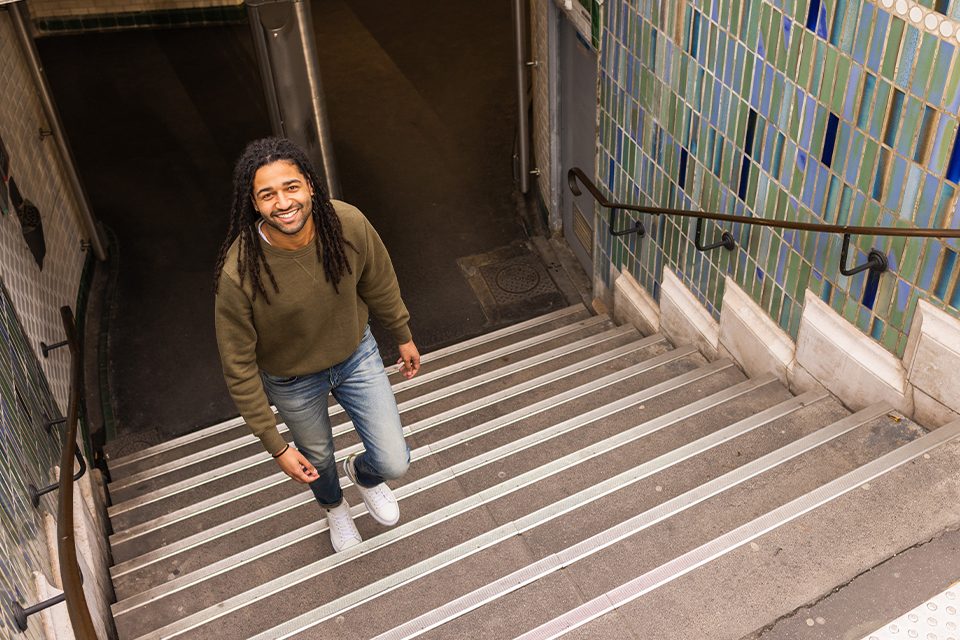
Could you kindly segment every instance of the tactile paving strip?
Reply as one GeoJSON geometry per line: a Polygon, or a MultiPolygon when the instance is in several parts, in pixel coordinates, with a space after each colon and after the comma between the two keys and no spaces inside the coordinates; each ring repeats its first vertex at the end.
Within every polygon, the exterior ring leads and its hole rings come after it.
{"type": "Polygon", "coordinates": [[[960,640],[960,582],[957,582],[945,591],[874,632],[864,637],[863,640],[895,640],[908,639],[931,640],[960,640]]]}

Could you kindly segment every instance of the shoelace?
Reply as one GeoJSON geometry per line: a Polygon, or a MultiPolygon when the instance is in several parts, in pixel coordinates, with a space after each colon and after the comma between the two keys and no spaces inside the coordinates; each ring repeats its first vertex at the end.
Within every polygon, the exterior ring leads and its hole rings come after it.
{"type": "Polygon", "coordinates": [[[339,516],[335,515],[327,520],[332,520],[332,524],[340,537],[347,537],[354,538],[355,536],[348,523],[349,516],[339,516]]]}
{"type": "Polygon", "coordinates": [[[365,490],[367,494],[380,504],[387,505],[394,503],[383,489],[381,485],[377,486],[372,488],[366,488],[365,490]]]}

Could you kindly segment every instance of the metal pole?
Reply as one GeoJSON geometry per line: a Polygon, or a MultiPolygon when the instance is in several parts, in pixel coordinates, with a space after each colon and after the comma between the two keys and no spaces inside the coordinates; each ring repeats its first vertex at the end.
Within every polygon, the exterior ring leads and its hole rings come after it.
{"type": "Polygon", "coordinates": [[[103,261],[107,258],[105,243],[100,235],[87,195],[76,169],[75,161],[67,139],[43,69],[42,64],[29,28],[30,23],[25,0],[21,0],[10,4],[9,11],[23,51],[31,71],[46,118],[56,144],[68,182],[74,193],[80,216],[80,222],[87,236],[94,254],[98,260],[103,261]]]}
{"type": "Polygon", "coordinates": [[[523,0],[512,0],[515,36],[517,79],[517,90],[519,169],[520,189],[522,193],[527,193],[529,189],[529,130],[527,100],[527,63],[525,29],[525,17],[523,5],[523,0]]]}
{"type": "Polygon", "coordinates": [[[314,33],[309,1],[295,0],[294,5],[299,31],[303,45],[308,83],[310,87],[311,109],[319,139],[324,174],[326,178],[328,192],[331,198],[340,198],[340,183],[335,163],[327,113],[318,62],[318,56],[314,33]]]}
{"type": "Polygon", "coordinates": [[[302,147],[323,179],[329,195],[337,199],[341,194],[317,58],[317,52],[308,0],[246,0],[253,36],[273,133],[291,139],[302,147]]]}

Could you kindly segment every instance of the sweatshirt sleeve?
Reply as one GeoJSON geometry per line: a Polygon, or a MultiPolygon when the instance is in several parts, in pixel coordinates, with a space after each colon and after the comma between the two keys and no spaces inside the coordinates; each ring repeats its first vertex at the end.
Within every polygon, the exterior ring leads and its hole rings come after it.
{"type": "Polygon", "coordinates": [[[365,245],[365,254],[361,272],[358,279],[357,291],[362,300],[366,303],[370,311],[391,334],[398,344],[404,344],[413,339],[408,325],[409,321],[409,313],[401,297],[398,281],[389,255],[380,237],[367,219],[363,217],[363,225],[365,245]]]}
{"type": "Polygon", "coordinates": [[[257,334],[253,324],[252,309],[249,298],[231,278],[224,274],[220,280],[215,302],[215,321],[218,346],[225,380],[230,394],[238,410],[252,431],[261,441],[266,450],[272,454],[281,450],[287,444],[277,429],[277,421],[262,385],[256,359],[257,334]]]}

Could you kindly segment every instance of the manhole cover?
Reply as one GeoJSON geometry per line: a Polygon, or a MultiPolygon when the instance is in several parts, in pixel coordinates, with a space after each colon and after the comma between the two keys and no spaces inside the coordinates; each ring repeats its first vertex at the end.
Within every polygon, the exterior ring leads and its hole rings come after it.
{"type": "Polygon", "coordinates": [[[520,264],[512,264],[503,268],[497,273],[495,278],[497,286],[508,293],[519,294],[527,293],[537,287],[541,280],[540,274],[534,269],[526,265],[520,264]]]}

